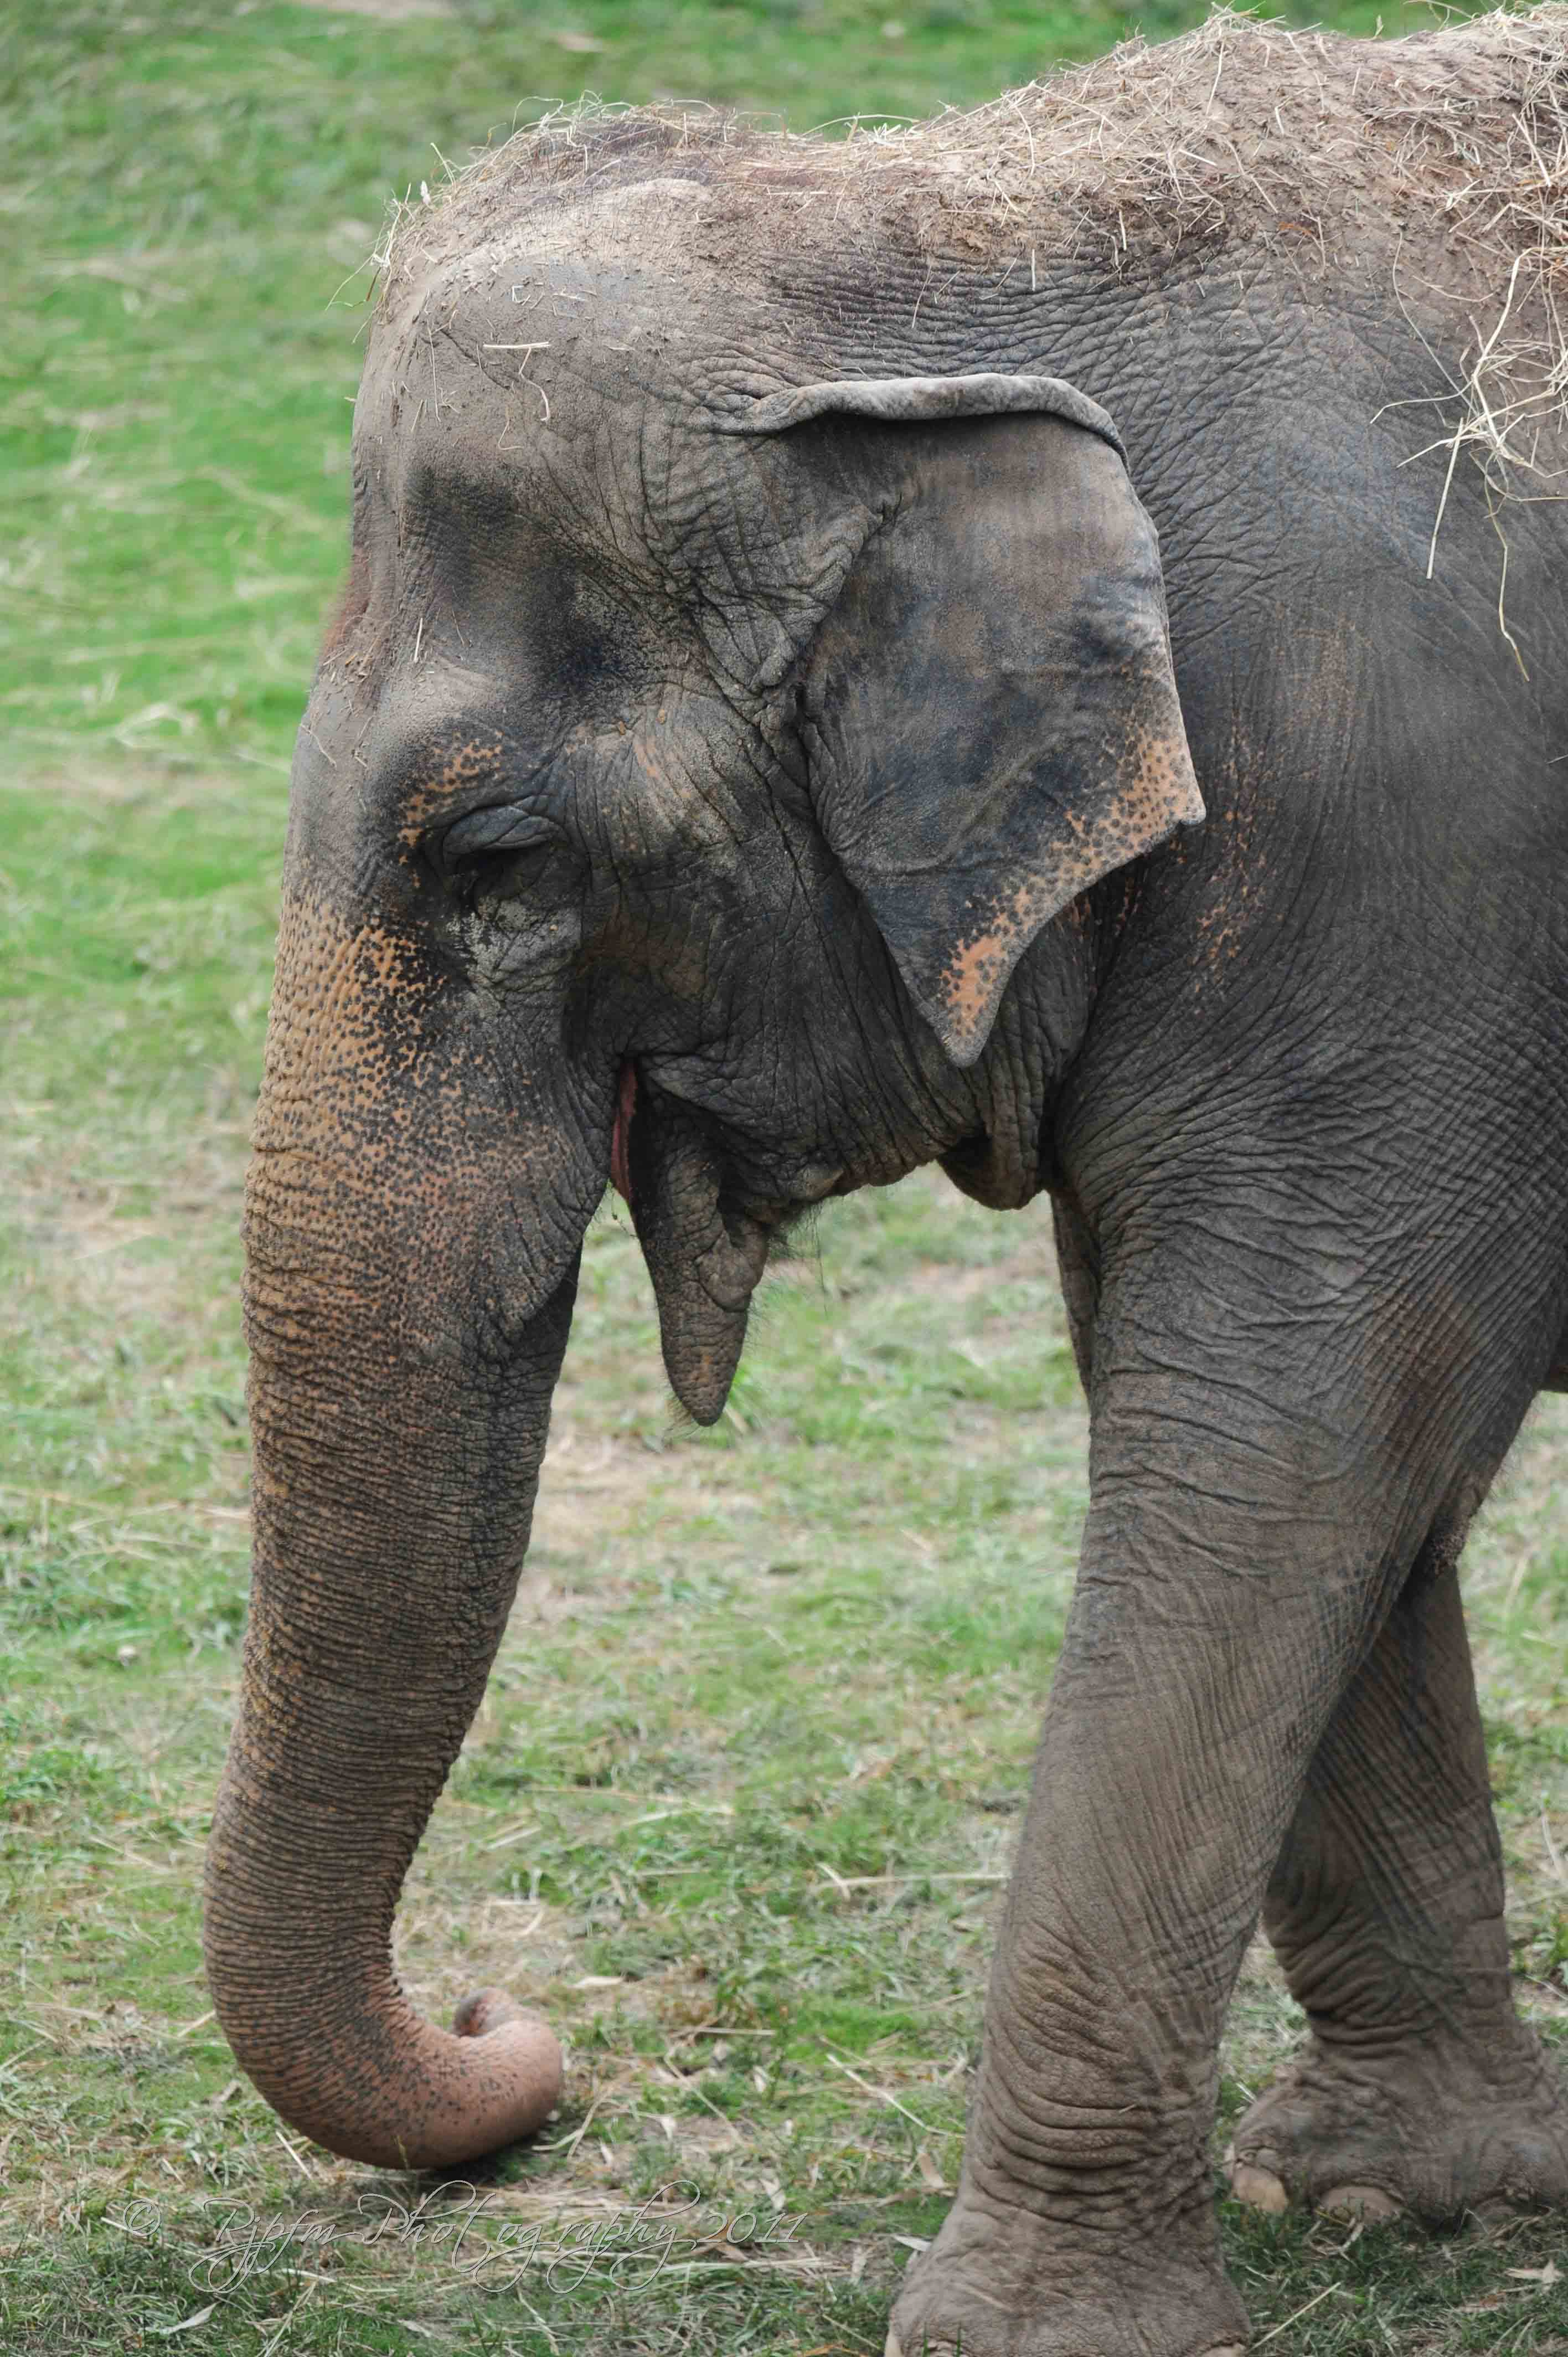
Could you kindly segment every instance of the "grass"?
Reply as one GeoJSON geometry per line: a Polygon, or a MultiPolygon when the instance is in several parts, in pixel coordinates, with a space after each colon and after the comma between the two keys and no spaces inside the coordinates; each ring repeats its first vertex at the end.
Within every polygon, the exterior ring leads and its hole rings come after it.
{"type": "MultiPolygon", "coordinates": [[[[208,0],[67,4],[0,20],[7,260],[15,291],[0,360],[0,1377],[10,1409],[0,1462],[0,2343],[27,2355],[161,2347],[272,2357],[301,2353],[876,2352],[890,2289],[952,2186],[993,1917],[1068,1596],[1083,1498],[1083,1429],[1041,1212],[987,1217],[928,1178],[840,1206],[768,1296],[725,1420],[703,1436],[671,1416],[640,1257],[621,1221],[595,1227],[527,1579],[486,1706],[415,1866],[400,1924],[402,1971],[432,2007],[492,1977],[544,2004],[570,2040],[568,2099],[542,2142],[452,2186],[373,2176],[285,2136],[215,2038],[199,1966],[199,1858],[233,1695],[244,1595],[246,1490],[235,1222],[268,983],[287,749],[345,547],[346,434],[368,253],[385,194],[430,176],[537,95],[687,93],[788,109],[794,122],[978,98],[1056,56],[1098,48],[1130,20],[1105,7],[588,5],[545,14],[498,6],[400,22],[208,0]]],[[[1568,2025],[1567,1400],[1540,1410],[1466,1561],[1524,1996],[1554,2036],[1568,2025]]],[[[1447,2240],[1254,2217],[1225,2207],[1230,2262],[1278,2357],[1568,2348],[1561,2231],[1531,2222],[1447,2240]]],[[[1295,2015],[1261,1953],[1249,1965],[1226,2049],[1226,2117],[1294,2039],[1295,2015]]]]}

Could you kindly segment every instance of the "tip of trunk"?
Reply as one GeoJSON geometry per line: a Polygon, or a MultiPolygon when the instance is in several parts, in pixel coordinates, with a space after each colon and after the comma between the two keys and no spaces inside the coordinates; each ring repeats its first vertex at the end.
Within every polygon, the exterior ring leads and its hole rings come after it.
{"type": "Polygon", "coordinates": [[[459,2007],[453,2033],[422,2018],[395,1980],[387,1937],[392,1909],[371,1909],[371,1922],[338,1921],[336,1938],[325,1928],[326,1904],[303,1916],[286,1894],[259,1878],[244,1851],[245,1817],[230,1779],[221,1793],[209,1849],[204,1935],[209,1985],[218,2017],[240,2065],[285,2122],[343,2158],[393,2169],[446,2169],[469,2161],[536,2133],[559,2098],[564,2075],[561,2047],[547,2023],[498,1989],[486,1989],[459,2007]]]}
{"type": "Polygon", "coordinates": [[[457,2008],[451,2034],[421,2018],[394,1986],[385,2006],[371,2010],[349,2038],[326,2030],[291,2052],[273,2035],[255,2031],[220,1994],[213,1975],[219,2015],[239,2062],[284,2121],[342,2158],[399,2171],[451,2169],[535,2135],[559,2099],[563,2083],[562,2048],[547,2023],[494,1988],[473,1995],[457,2008]]]}

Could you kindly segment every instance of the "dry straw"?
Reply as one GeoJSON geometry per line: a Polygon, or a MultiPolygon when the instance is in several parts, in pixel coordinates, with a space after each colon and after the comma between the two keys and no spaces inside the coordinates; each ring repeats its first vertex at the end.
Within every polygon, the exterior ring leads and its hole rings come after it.
{"type": "Polygon", "coordinates": [[[966,113],[950,111],[924,122],[794,135],[690,105],[622,110],[589,102],[549,113],[394,218],[380,263],[389,289],[481,244],[526,244],[536,209],[674,172],[704,188],[701,243],[710,257],[841,255],[847,250],[1036,277],[1067,257],[1123,272],[1288,260],[1303,285],[1376,272],[1392,290],[1448,378],[1426,447],[1477,458],[1495,497],[1554,496],[1563,461],[1556,439],[1568,419],[1568,344],[1562,316],[1568,256],[1568,5],[1557,0],[1380,43],[1292,29],[1219,9],[1195,33],[1152,47],[1138,39],[966,113]]]}

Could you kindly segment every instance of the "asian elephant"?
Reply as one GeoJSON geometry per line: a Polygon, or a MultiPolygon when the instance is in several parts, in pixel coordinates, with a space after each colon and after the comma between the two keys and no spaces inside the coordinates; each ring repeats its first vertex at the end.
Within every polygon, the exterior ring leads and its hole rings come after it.
{"type": "Polygon", "coordinates": [[[392,1977],[389,1936],[403,1875],[481,1695],[517,1580],[586,1224],[613,1177],[647,1254],[672,1388],[700,1422],[721,1412],[770,1243],[806,1206],[937,1160],[964,1192],[1003,1209],[1049,1192],[1092,1443],[1081,1566],[995,1957],[960,2192],[939,2239],[905,2278],[887,2346],[1000,2357],[1220,2357],[1247,2334],[1218,2256],[1208,2151],[1222,2013],[1260,1914],[1311,2025],[1310,2051],[1238,2127],[1237,2190],[1448,2215],[1487,2202],[1568,2200],[1568,2105],[1511,1999],[1500,1859],[1455,1570],[1465,1532],[1536,1393],[1568,1372],[1568,511],[1526,492],[1564,459],[1533,231],[1498,200],[1568,70],[1563,11],[1379,44],[1293,36],[1231,18],[904,133],[796,140],[676,110],[559,115],[484,157],[394,235],[354,423],[352,570],[297,742],[277,974],[247,1212],[255,1564],[242,1700],[210,1843],[206,1939],[213,1996],[238,2058],[285,2116],[341,2153],[394,2165],[454,2162],[534,2126],[555,2093],[553,2042],[489,1994],[450,2036],[416,2018],[392,1977]]]}

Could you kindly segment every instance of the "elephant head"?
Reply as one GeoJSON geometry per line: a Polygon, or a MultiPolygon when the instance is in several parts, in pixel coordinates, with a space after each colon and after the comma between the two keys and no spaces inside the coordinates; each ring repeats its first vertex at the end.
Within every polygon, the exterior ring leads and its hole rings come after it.
{"type": "Polygon", "coordinates": [[[535,2126],[556,2093],[554,2043],[490,1994],[448,2036],[420,2020],[395,1984],[390,1941],[401,1879],[482,1694],[521,1564],[585,1229],[612,1175],[628,1199],[655,1285],[671,1385],[700,1422],[721,1413],[771,1236],[806,1204],[947,1155],[990,1200],[1021,1201],[1038,1188],[1050,1080],[1081,1029],[1084,928],[1056,913],[1200,812],[1171,673],[1156,543],[1105,413],[1054,378],[889,365],[734,310],[671,327],[670,292],[646,272],[592,265],[520,361],[517,295],[530,266],[456,242],[379,319],[356,415],[352,575],[300,733],[292,788],[279,960],[248,1199],[246,1303],[255,1469],[253,1587],[241,1704],[209,1846],[206,1950],[216,2007],[238,2058],[285,2117],[339,2152],[394,2166],[456,2162],[535,2126]]]}

